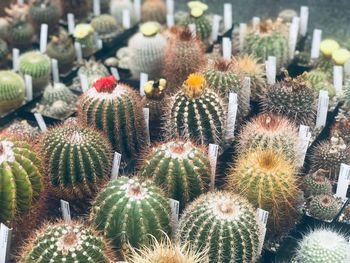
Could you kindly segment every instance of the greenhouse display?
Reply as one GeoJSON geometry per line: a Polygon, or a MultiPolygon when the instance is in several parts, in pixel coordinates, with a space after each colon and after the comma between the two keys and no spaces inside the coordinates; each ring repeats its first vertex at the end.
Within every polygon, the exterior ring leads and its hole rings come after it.
{"type": "Polygon", "coordinates": [[[350,263],[350,39],[348,3],[322,0],[315,1],[235,0],[176,1],[172,0],[0,0],[0,263],[271,263],[350,263]]]}

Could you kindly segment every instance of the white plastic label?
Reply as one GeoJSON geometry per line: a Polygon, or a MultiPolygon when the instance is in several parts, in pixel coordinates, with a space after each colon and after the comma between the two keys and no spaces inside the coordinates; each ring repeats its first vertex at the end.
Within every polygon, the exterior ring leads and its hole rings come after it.
{"type": "Polygon", "coordinates": [[[296,47],[298,38],[299,25],[300,21],[299,17],[294,17],[289,29],[289,55],[290,59],[293,59],[294,57],[296,47]]]}
{"type": "Polygon", "coordinates": [[[319,93],[318,106],[316,124],[316,128],[320,128],[325,126],[326,125],[327,115],[328,114],[329,98],[328,91],[322,90],[319,93]]]}
{"type": "Polygon", "coordinates": [[[196,25],[194,24],[189,24],[188,27],[190,31],[191,31],[193,36],[196,36],[197,34],[196,29],[196,25]]]}
{"type": "Polygon", "coordinates": [[[243,23],[240,23],[239,32],[239,47],[240,51],[242,51],[244,47],[245,37],[246,39],[247,24],[243,23]]]}
{"type": "Polygon", "coordinates": [[[114,77],[118,80],[120,80],[120,76],[117,68],[113,67],[111,67],[111,72],[114,77]]]}
{"type": "Polygon", "coordinates": [[[24,4],[24,0],[17,0],[17,4],[19,5],[23,5],[24,4]]]}
{"type": "Polygon", "coordinates": [[[48,31],[48,26],[47,24],[43,24],[41,25],[40,38],[40,51],[41,53],[45,53],[47,48],[48,31]]]}
{"type": "Polygon", "coordinates": [[[317,59],[319,57],[320,51],[320,44],[322,37],[322,30],[316,29],[313,32],[312,46],[311,49],[311,59],[317,59]]]}
{"type": "Polygon", "coordinates": [[[174,13],[174,0],[167,0],[166,2],[167,14],[169,14],[173,15],[174,13]]]}
{"type": "Polygon", "coordinates": [[[141,0],[134,0],[134,9],[136,16],[137,20],[139,21],[141,18],[141,0]]]}
{"type": "Polygon", "coordinates": [[[94,16],[99,16],[101,13],[101,5],[100,0],[93,0],[93,10],[94,16]]]}
{"type": "Polygon", "coordinates": [[[145,96],[144,88],[146,84],[148,81],[148,74],[144,73],[140,73],[140,94],[141,96],[145,96]]]}
{"type": "Polygon", "coordinates": [[[146,133],[146,139],[147,145],[150,145],[150,138],[149,123],[149,108],[143,108],[144,119],[145,123],[146,133]]]}
{"type": "Polygon", "coordinates": [[[253,30],[258,33],[260,32],[260,18],[258,17],[253,17],[252,22],[253,30]]]}
{"type": "Polygon", "coordinates": [[[229,140],[233,138],[234,136],[235,126],[237,114],[238,106],[238,98],[236,93],[230,93],[229,96],[228,112],[227,117],[227,129],[226,138],[229,140]]]}
{"type": "Polygon", "coordinates": [[[247,95],[247,102],[245,103],[249,104],[250,103],[251,89],[251,78],[249,77],[245,77],[243,81],[243,89],[246,91],[247,95]]]}
{"type": "Polygon", "coordinates": [[[301,6],[300,11],[300,33],[302,36],[306,36],[307,32],[308,22],[309,12],[309,8],[306,6],[301,6]]]}
{"type": "Polygon", "coordinates": [[[225,3],[224,6],[224,25],[225,31],[226,31],[232,28],[233,23],[233,19],[232,4],[230,3],[225,3]]]}
{"type": "Polygon", "coordinates": [[[225,59],[230,60],[232,55],[232,42],[230,38],[225,37],[223,38],[222,38],[223,54],[223,58],[225,59]]]}
{"type": "Polygon", "coordinates": [[[1,223],[0,226],[0,263],[4,263],[8,262],[9,259],[8,258],[10,248],[11,240],[12,229],[9,229],[8,227],[1,223]]]}
{"type": "Polygon", "coordinates": [[[179,216],[179,208],[180,204],[179,201],[169,198],[169,203],[171,207],[171,223],[173,231],[173,233],[177,233],[176,232],[178,226],[179,216]]]}
{"type": "Polygon", "coordinates": [[[350,58],[344,65],[345,76],[349,76],[350,74],[350,58]]]}
{"type": "Polygon", "coordinates": [[[212,32],[211,37],[213,42],[217,41],[219,32],[220,23],[221,17],[218,15],[214,15],[213,17],[212,28],[212,32]]]}
{"type": "Polygon", "coordinates": [[[261,237],[261,241],[258,248],[258,254],[260,255],[262,251],[263,246],[266,234],[266,226],[269,214],[270,213],[262,209],[258,208],[257,211],[257,213],[261,223],[261,234],[260,232],[261,237]]]}
{"type": "Polygon", "coordinates": [[[41,131],[44,132],[47,130],[47,127],[42,115],[39,113],[34,113],[35,118],[38,124],[41,131]]]}
{"type": "Polygon", "coordinates": [[[167,19],[167,27],[170,28],[174,26],[175,24],[174,15],[172,14],[167,14],[166,21],[167,19]]]}
{"type": "Polygon", "coordinates": [[[310,126],[300,125],[299,132],[299,137],[301,141],[301,146],[299,158],[299,165],[301,168],[304,164],[305,158],[310,141],[311,137],[310,126]]]}
{"type": "Polygon", "coordinates": [[[32,77],[30,75],[26,75],[24,76],[26,88],[26,95],[27,101],[32,101],[33,99],[33,94],[32,77]]]}
{"type": "Polygon", "coordinates": [[[126,9],[123,10],[122,20],[123,28],[125,29],[129,29],[131,26],[130,11],[126,9]]]}
{"type": "Polygon", "coordinates": [[[80,43],[79,42],[75,42],[74,44],[77,58],[77,60],[80,64],[81,63],[83,59],[82,48],[80,43]]]}
{"type": "Polygon", "coordinates": [[[54,83],[59,83],[59,76],[58,61],[55,59],[51,59],[52,69],[52,74],[54,83]]]}
{"type": "Polygon", "coordinates": [[[67,14],[68,29],[68,33],[72,35],[74,34],[75,28],[75,21],[74,14],[70,13],[67,14]]]}
{"type": "Polygon", "coordinates": [[[81,84],[81,88],[83,92],[86,92],[87,91],[89,87],[88,86],[88,79],[86,75],[84,74],[80,74],[79,76],[81,84]]]}
{"type": "Polygon", "coordinates": [[[335,88],[336,92],[337,95],[341,95],[343,88],[343,67],[341,66],[334,66],[333,69],[333,84],[335,88]]]}
{"type": "Polygon", "coordinates": [[[350,181],[350,166],[342,163],[340,167],[340,169],[337,186],[336,193],[335,195],[343,199],[346,199],[346,196],[348,188],[350,181]]]}
{"type": "Polygon", "coordinates": [[[72,223],[71,222],[71,214],[70,209],[69,202],[66,201],[61,199],[60,201],[61,205],[62,216],[66,224],[72,223]]]}
{"type": "Polygon", "coordinates": [[[19,56],[20,52],[19,49],[15,48],[12,50],[13,64],[13,70],[17,72],[19,69],[19,56]]]}
{"type": "Polygon", "coordinates": [[[121,159],[122,155],[120,153],[116,152],[114,153],[113,164],[112,169],[111,180],[114,180],[118,178],[120,165],[121,161],[121,159]]]}
{"type": "Polygon", "coordinates": [[[211,186],[210,184],[211,190],[214,190],[215,186],[216,169],[217,161],[218,156],[219,146],[215,144],[209,144],[208,153],[208,155],[211,167],[211,186]]]}
{"type": "Polygon", "coordinates": [[[272,85],[276,83],[276,74],[277,70],[276,61],[276,57],[272,56],[269,56],[267,61],[265,62],[266,70],[267,81],[269,85],[272,85]]]}
{"type": "Polygon", "coordinates": [[[100,50],[103,48],[103,41],[101,39],[97,39],[97,49],[100,50]]]}

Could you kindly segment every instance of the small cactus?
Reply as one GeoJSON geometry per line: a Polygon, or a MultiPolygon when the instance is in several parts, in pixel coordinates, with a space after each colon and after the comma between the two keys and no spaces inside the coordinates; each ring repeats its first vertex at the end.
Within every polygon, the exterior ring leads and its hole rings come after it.
{"type": "Polygon", "coordinates": [[[332,76],[334,63],[332,59],[332,56],[333,52],[340,48],[338,42],[332,39],[324,39],[320,44],[320,48],[321,54],[315,63],[315,68],[316,68],[332,76]]]}
{"type": "Polygon", "coordinates": [[[24,81],[21,76],[16,73],[12,71],[6,71],[0,71],[0,115],[1,115],[22,105],[25,99],[25,85],[24,81]]]}
{"type": "Polygon", "coordinates": [[[333,125],[331,131],[331,136],[333,137],[338,135],[339,136],[343,139],[345,143],[349,145],[350,143],[350,119],[347,113],[346,112],[341,110],[335,118],[336,120],[333,125]]]}
{"type": "Polygon", "coordinates": [[[141,11],[141,18],[142,22],[153,21],[159,22],[161,24],[165,24],[166,20],[167,11],[166,9],[166,5],[163,0],[147,0],[142,4],[141,11]]]}
{"type": "Polygon", "coordinates": [[[317,94],[322,90],[328,91],[328,94],[330,98],[332,98],[336,95],[336,91],[334,85],[329,81],[330,77],[328,74],[318,69],[316,69],[307,73],[307,78],[315,92],[317,94]]]}
{"type": "Polygon", "coordinates": [[[201,196],[186,208],[179,223],[178,238],[181,242],[185,244],[189,243],[193,249],[200,251],[204,251],[208,249],[209,261],[213,263],[236,262],[256,262],[258,257],[258,248],[261,243],[259,222],[254,208],[249,204],[247,200],[237,195],[226,192],[214,192],[201,196]]]}
{"type": "Polygon", "coordinates": [[[313,173],[307,175],[303,178],[302,187],[305,197],[310,197],[318,195],[329,194],[333,193],[332,192],[332,185],[330,181],[325,176],[329,173],[326,171],[321,169],[313,173]]]}
{"type": "Polygon", "coordinates": [[[150,234],[159,240],[164,232],[170,234],[170,206],[167,200],[159,188],[155,186],[149,181],[143,182],[136,178],[130,179],[126,177],[122,177],[110,182],[106,187],[97,197],[93,205],[92,211],[90,215],[90,219],[96,228],[104,233],[104,235],[113,241],[113,245],[118,249],[127,249],[128,243],[133,247],[139,247],[149,244],[151,240],[150,234]]]}
{"type": "Polygon", "coordinates": [[[68,104],[74,105],[76,102],[78,97],[65,85],[62,83],[53,83],[55,84],[50,84],[45,88],[41,102],[42,104],[51,105],[57,101],[63,101],[67,103],[68,104]]]}
{"type": "Polygon", "coordinates": [[[53,33],[58,25],[59,20],[61,16],[61,10],[59,6],[56,1],[46,0],[30,0],[29,12],[31,20],[33,21],[37,29],[40,30],[41,23],[42,24],[47,24],[48,26],[48,30],[49,34],[53,33]]]}
{"type": "Polygon", "coordinates": [[[16,120],[6,128],[3,132],[7,134],[11,134],[14,136],[19,137],[23,140],[30,143],[34,143],[36,144],[39,140],[41,133],[38,127],[33,126],[28,123],[28,121],[24,120],[18,121],[20,120],[16,120]]]}
{"type": "Polygon", "coordinates": [[[61,3],[61,7],[63,11],[64,16],[66,17],[67,14],[70,13],[74,14],[75,18],[79,20],[84,20],[89,14],[89,13],[92,9],[92,1],[88,0],[63,0],[65,1],[60,1],[61,3]]]}
{"type": "Polygon", "coordinates": [[[74,36],[76,41],[81,44],[82,51],[83,57],[88,57],[94,54],[97,50],[97,44],[96,40],[97,36],[93,27],[89,24],[79,24],[75,26],[74,36]]]}
{"type": "Polygon", "coordinates": [[[321,195],[313,196],[309,205],[309,211],[310,215],[318,219],[323,220],[333,220],[339,211],[340,208],[338,200],[332,195],[330,194],[323,194],[321,195]]]}
{"type": "Polygon", "coordinates": [[[121,33],[121,27],[118,23],[116,19],[116,18],[111,15],[107,14],[103,14],[93,18],[91,22],[91,26],[92,26],[99,36],[103,43],[108,43],[114,40],[114,39],[117,35],[121,33]]]}

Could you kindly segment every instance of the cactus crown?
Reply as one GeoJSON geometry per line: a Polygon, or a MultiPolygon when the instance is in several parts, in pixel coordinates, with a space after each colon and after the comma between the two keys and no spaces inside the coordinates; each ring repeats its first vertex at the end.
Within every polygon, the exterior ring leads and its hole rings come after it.
{"type": "Polygon", "coordinates": [[[93,86],[96,90],[97,92],[102,93],[112,93],[116,87],[117,85],[117,81],[115,77],[113,76],[109,76],[107,77],[103,77],[99,79],[95,82],[93,86]]]}
{"type": "Polygon", "coordinates": [[[305,72],[301,75],[300,75],[295,78],[290,77],[288,71],[286,70],[285,69],[284,74],[285,77],[283,81],[285,83],[287,87],[292,89],[294,91],[305,89],[311,89],[311,85],[308,79],[308,74],[309,73],[305,72]]]}
{"type": "Polygon", "coordinates": [[[283,21],[283,20],[279,18],[277,18],[274,22],[272,19],[268,19],[261,22],[260,25],[260,33],[263,34],[269,34],[273,32],[274,31],[284,31],[285,24],[284,26],[283,21]]]}
{"type": "Polygon", "coordinates": [[[248,75],[257,76],[261,76],[265,73],[264,72],[263,64],[257,62],[259,61],[254,57],[250,55],[245,54],[242,56],[237,57],[239,58],[234,58],[233,63],[233,69],[239,73],[248,74],[248,75]]]}
{"type": "Polygon", "coordinates": [[[186,29],[180,30],[180,32],[178,34],[179,39],[182,41],[188,41],[188,42],[193,40],[194,38],[194,36],[192,32],[187,27],[186,29]]]}
{"type": "Polygon", "coordinates": [[[228,60],[221,58],[219,58],[214,61],[214,69],[218,70],[216,71],[226,72],[231,71],[233,63],[232,64],[232,60],[228,60]]]}
{"type": "Polygon", "coordinates": [[[15,25],[20,22],[24,22],[27,21],[29,13],[29,6],[26,4],[21,4],[23,5],[17,4],[11,4],[10,8],[5,8],[5,11],[7,15],[6,19],[10,24],[15,25]]]}
{"type": "Polygon", "coordinates": [[[164,90],[166,90],[166,84],[167,84],[166,80],[161,78],[157,81],[148,81],[145,85],[144,89],[146,97],[149,99],[153,99],[160,100],[164,98],[164,90]]]}
{"type": "Polygon", "coordinates": [[[190,99],[194,99],[200,97],[203,93],[205,89],[206,85],[206,81],[204,76],[201,74],[195,73],[197,74],[190,74],[187,79],[184,83],[183,87],[185,95],[190,99]]]}

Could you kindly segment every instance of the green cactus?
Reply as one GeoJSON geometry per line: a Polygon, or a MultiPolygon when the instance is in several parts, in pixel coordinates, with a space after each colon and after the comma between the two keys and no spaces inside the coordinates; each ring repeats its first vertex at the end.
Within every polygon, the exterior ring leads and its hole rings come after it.
{"type": "Polygon", "coordinates": [[[43,92],[43,97],[41,103],[51,105],[55,102],[59,100],[63,101],[69,104],[75,104],[77,97],[67,86],[62,83],[54,83],[53,85],[51,84],[46,87],[44,93],[43,92]]]}
{"type": "Polygon", "coordinates": [[[200,144],[207,145],[210,143],[214,143],[220,146],[223,146],[225,142],[224,138],[226,134],[226,110],[223,102],[221,98],[216,92],[209,88],[207,86],[204,76],[200,74],[191,74],[185,82],[181,90],[171,97],[168,107],[169,112],[164,127],[167,131],[169,137],[178,137],[178,136],[192,139],[200,144]]]}
{"type": "Polygon", "coordinates": [[[55,31],[61,16],[61,10],[59,6],[56,1],[44,0],[31,0],[29,10],[30,17],[31,19],[34,23],[37,29],[40,30],[41,23],[42,24],[47,24],[48,26],[48,30],[49,34],[51,34],[55,31]]]}
{"type": "Polygon", "coordinates": [[[66,16],[69,12],[70,13],[74,14],[75,18],[75,19],[82,20],[86,19],[87,15],[88,16],[92,9],[92,1],[90,0],[63,0],[65,1],[60,1],[61,3],[61,7],[63,11],[63,12],[66,16]]]}
{"type": "Polygon", "coordinates": [[[328,91],[328,94],[330,98],[332,98],[336,95],[336,91],[334,86],[329,80],[332,78],[328,74],[318,69],[316,69],[307,73],[307,78],[310,83],[311,83],[312,87],[317,94],[321,91],[319,90],[324,90],[328,91]]]}
{"type": "Polygon", "coordinates": [[[170,225],[170,206],[168,200],[163,194],[159,188],[155,186],[149,181],[142,182],[137,178],[130,179],[126,177],[122,177],[110,182],[106,187],[97,197],[93,205],[90,219],[96,228],[104,233],[104,235],[113,241],[113,245],[118,249],[125,249],[129,243],[132,247],[139,247],[148,244],[151,240],[151,234],[158,240],[164,232],[169,234],[171,230],[170,225]]]}
{"type": "Polygon", "coordinates": [[[326,171],[321,169],[313,173],[306,175],[303,179],[302,187],[305,197],[310,197],[318,195],[329,194],[333,193],[332,192],[332,185],[330,181],[325,176],[329,173],[326,171]]]}
{"type": "Polygon", "coordinates": [[[322,194],[313,197],[309,205],[309,211],[310,215],[318,219],[323,220],[333,220],[339,211],[340,208],[338,200],[332,195],[330,194],[322,194]]]}
{"type": "Polygon", "coordinates": [[[121,33],[122,30],[116,19],[111,15],[107,14],[102,14],[102,15],[94,17],[91,22],[91,25],[97,33],[102,41],[105,43],[108,43],[112,41],[117,35],[121,33]]]}
{"type": "Polygon", "coordinates": [[[258,249],[261,243],[259,222],[254,208],[249,204],[247,200],[237,195],[226,192],[214,192],[201,196],[186,208],[179,223],[178,237],[180,241],[186,244],[188,243],[196,250],[204,250],[208,247],[209,262],[215,263],[234,262],[255,262],[259,256],[258,249]]]}
{"type": "Polygon", "coordinates": [[[115,77],[111,76],[102,78],[96,81],[93,88],[90,89],[81,97],[78,108],[80,120],[85,124],[96,128],[106,133],[114,149],[122,154],[123,161],[130,162],[143,147],[145,135],[144,120],[142,111],[141,100],[137,94],[128,86],[117,82],[115,77]]]}
{"type": "Polygon", "coordinates": [[[296,257],[297,262],[304,263],[342,263],[349,262],[350,259],[350,255],[348,242],[345,236],[330,229],[316,229],[305,235],[301,241],[299,242],[296,257]]]}
{"type": "Polygon", "coordinates": [[[189,142],[178,140],[174,140],[152,148],[150,152],[144,155],[144,160],[140,169],[140,176],[142,177],[151,178],[154,183],[164,190],[167,195],[171,198],[179,201],[181,210],[185,207],[187,203],[192,201],[201,194],[207,192],[209,189],[210,179],[211,175],[210,164],[206,151],[189,142]]]}
{"type": "Polygon", "coordinates": [[[89,57],[94,54],[97,50],[97,35],[93,27],[89,24],[79,24],[77,25],[76,25],[74,33],[75,41],[81,44],[82,53],[83,57],[89,57]]]}
{"type": "Polygon", "coordinates": [[[0,208],[0,222],[10,226],[16,215],[21,216],[28,213],[40,197],[44,187],[44,182],[41,165],[41,160],[38,154],[33,150],[33,146],[26,142],[7,136],[1,135],[0,138],[0,208]]]}
{"type": "Polygon", "coordinates": [[[270,149],[265,150],[257,149],[238,157],[234,167],[230,171],[228,177],[228,189],[238,193],[245,197],[255,206],[263,209],[269,212],[269,216],[267,224],[267,239],[274,240],[294,227],[301,214],[298,206],[301,206],[301,201],[298,180],[296,176],[296,167],[289,161],[283,153],[270,149]]]}
{"type": "Polygon", "coordinates": [[[280,81],[275,84],[268,87],[261,99],[261,104],[265,112],[270,112],[288,117],[290,119],[296,122],[297,126],[301,124],[306,125],[313,126],[314,124],[316,108],[316,98],[313,90],[310,84],[306,79],[306,75],[305,74],[294,79],[288,76],[286,71],[286,78],[282,81],[280,81]]]}
{"type": "Polygon", "coordinates": [[[161,24],[165,24],[166,22],[166,17],[167,13],[166,6],[165,2],[162,0],[147,0],[142,4],[141,13],[141,18],[142,22],[155,21],[160,23],[161,24]]]}
{"type": "Polygon", "coordinates": [[[46,167],[46,171],[50,178],[51,184],[57,196],[62,197],[69,200],[73,200],[77,198],[90,197],[94,194],[100,185],[106,181],[110,175],[112,163],[112,149],[106,138],[101,134],[89,128],[73,125],[62,125],[54,128],[46,133],[43,138],[41,144],[41,150],[46,167]]]}
{"type": "Polygon", "coordinates": [[[37,51],[30,51],[20,56],[19,66],[19,70],[22,75],[30,75],[32,78],[33,90],[34,94],[40,93],[48,84],[50,80],[51,76],[51,64],[50,60],[48,56],[37,51]]]}
{"type": "Polygon", "coordinates": [[[163,35],[159,33],[160,25],[154,22],[147,22],[141,26],[140,31],[133,36],[128,42],[129,54],[129,68],[134,78],[138,79],[140,77],[140,73],[147,73],[150,79],[159,78],[161,73],[162,67],[162,62],[164,58],[165,54],[165,49],[167,41],[163,35]]]}
{"type": "Polygon", "coordinates": [[[18,137],[20,136],[21,140],[23,140],[32,143],[37,143],[41,134],[39,127],[33,126],[28,123],[28,121],[24,120],[16,120],[6,128],[3,132],[7,134],[11,134],[18,137]]]}
{"type": "Polygon", "coordinates": [[[47,223],[36,232],[21,251],[20,262],[24,263],[45,262],[70,262],[81,263],[88,262],[111,263],[116,262],[108,242],[91,228],[85,226],[79,222],[73,222],[69,224],[62,222],[56,223],[47,223]]]}
{"type": "Polygon", "coordinates": [[[16,73],[12,71],[5,70],[0,72],[0,114],[3,114],[22,105],[25,99],[25,84],[21,76],[16,73]]]}
{"type": "Polygon", "coordinates": [[[0,39],[0,66],[5,65],[6,65],[7,61],[7,57],[9,53],[8,46],[6,42],[4,40],[0,39]]]}

